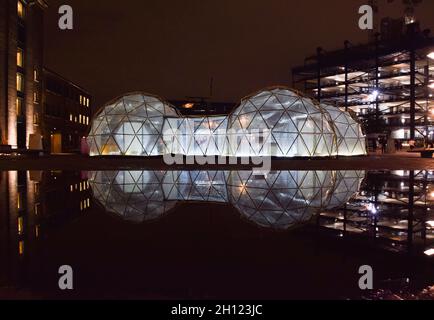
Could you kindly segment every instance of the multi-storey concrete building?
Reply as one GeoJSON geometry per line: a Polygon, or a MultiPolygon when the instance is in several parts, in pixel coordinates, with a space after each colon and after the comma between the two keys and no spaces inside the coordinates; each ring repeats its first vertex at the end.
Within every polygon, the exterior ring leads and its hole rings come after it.
{"type": "Polygon", "coordinates": [[[292,70],[294,86],[306,92],[315,97],[323,103],[333,104],[344,108],[353,110],[365,124],[365,128],[371,140],[371,146],[379,134],[395,140],[396,145],[404,144],[411,140],[419,140],[420,144],[434,141],[434,38],[429,36],[429,30],[421,31],[417,22],[405,25],[403,21],[385,19],[382,23],[382,33],[378,34],[375,42],[355,46],[346,40],[344,49],[331,52],[326,52],[318,47],[316,55],[305,59],[305,65],[297,67],[292,70]]]}

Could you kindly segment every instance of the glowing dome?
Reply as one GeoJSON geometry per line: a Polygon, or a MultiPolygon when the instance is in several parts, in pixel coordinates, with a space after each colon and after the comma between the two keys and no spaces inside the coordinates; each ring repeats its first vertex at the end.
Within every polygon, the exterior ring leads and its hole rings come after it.
{"type": "Polygon", "coordinates": [[[167,117],[173,117],[177,118],[179,116],[175,108],[157,96],[143,93],[133,93],[116,99],[110,102],[99,111],[92,122],[92,128],[88,137],[88,141],[90,148],[90,155],[115,155],[138,156],[153,156],[166,154],[166,146],[162,134],[164,122],[167,117]]]}
{"type": "Polygon", "coordinates": [[[281,86],[262,90],[242,100],[239,106],[230,115],[220,116],[188,117],[180,115],[172,105],[157,96],[141,93],[129,94],[114,100],[102,108],[94,118],[88,140],[91,156],[111,155],[130,156],[160,156],[170,154],[177,154],[189,156],[272,157],[321,157],[366,155],[365,140],[360,126],[351,114],[336,107],[323,105],[288,88],[281,86]]]}
{"type": "Polygon", "coordinates": [[[330,116],[318,103],[288,88],[279,87],[262,90],[242,100],[240,106],[230,115],[229,128],[238,136],[230,141],[231,152],[237,156],[244,156],[255,155],[283,157],[325,157],[337,155],[337,139],[335,129],[330,116]],[[251,130],[260,130],[259,141],[255,141],[259,134],[251,130]]]}

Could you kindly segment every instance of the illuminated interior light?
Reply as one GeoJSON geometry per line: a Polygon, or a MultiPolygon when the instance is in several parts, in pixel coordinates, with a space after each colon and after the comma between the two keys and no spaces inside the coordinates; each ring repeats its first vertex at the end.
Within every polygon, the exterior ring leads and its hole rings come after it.
{"type": "Polygon", "coordinates": [[[193,108],[195,104],[193,103],[187,103],[182,106],[184,109],[192,109],[193,108]]]}
{"type": "Polygon", "coordinates": [[[290,157],[328,157],[337,155],[348,156],[366,154],[365,141],[360,125],[348,113],[333,106],[321,104],[312,99],[307,98],[288,88],[274,88],[262,90],[243,99],[238,107],[228,115],[220,116],[186,117],[178,113],[177,109],[165,101],[155,96],[144,94],[133,94],[124,96],[104,106],[91,122],[92,128],[87,139],[91,156],[111,155],[134,156],[156,156],[168,154],[180,154],[188,156],[205,156],[220,155],[237,157],[264,156],[292,158],[290,157]],[[228,140],[227,144],[216,143],[217,139],[211,140],[206,136],[218,136],[228,140]],[[182,135],[186,139],[174,139],[174,135],[182,135]],[[123,117],[112,117],[111,114],[126,115],[123,117]],[[255,147],[248,145],[254,141],[255,147]]]}
{"type": "Polygon", "coordinates": [[[430,249],[428,250],[427,250],[423,253],[428,256],[433,256],[434,254],[434,249],[430,249]]]}

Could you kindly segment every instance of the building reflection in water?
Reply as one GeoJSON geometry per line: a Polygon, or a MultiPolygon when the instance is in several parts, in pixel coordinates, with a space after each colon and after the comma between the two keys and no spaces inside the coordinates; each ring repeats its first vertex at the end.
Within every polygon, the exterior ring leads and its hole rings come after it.
{"type": "Polygon", "coordinates": [[[231,204],[246,218],[257,225],[279,229],[287,229],[308,221],[321,209],[331,209],[345,204],[358,192],[360,184],[364,176],[364,171],[275,171],[265,175],[255,175],[250,171],[113,171],[97,171],[90,174],[91,185],[95,199],[108,211],[116,214],[129,221],[139,222],[157,219],[172,209],[180,202],[199,201],[231,204]]]}
{"type": "Polygon", "coordinates": [[[90,208],[91,204],[91,195],[89,182],[85,173],[75,172],[47,171],[0,171],[0,260],[7,263],[0,263],[0,284],[9,283],[16,285],[24,282],[28,279],[37,279],[40,259],[33,259],[41,253],[41,243],[44,239],[46,229],[61,222],[67,222],[74,217],[90,208]]]}
{"type": "Polygon", "coordinates": [[[434,252],[434,173],[426,171],[367,172],[361,171],[274,171],[265,176],[255,176],[249,171],[98,171],[90,173],[90,180],[95,200],[107,211],[115,214],[128,221],[137,222],[156,220],[174,209],[178,204],[193,201],[200,201],[231,204],[243,217],[259,226],[277,229],[286,229],[311,222],[316,224],[320,230],[328,231],[342,238],[350,237],[355,238],[372,239],[374,244],[395,251],[417,250],[431,256],[434,252]]]}
{"type": "Polygon", "coordinates": [[[360,237],[372,239],[375,244],[394,251],[415,250],[429,256],[434,255],[434,173],[427,171],[384,171],[368,173],[359,193],[347,205],[332,211],[324,210],[318,217],[318,224],[322,227],[336,232],[338,236],[343,237],[349,236],[354,237],[360,237]]]}

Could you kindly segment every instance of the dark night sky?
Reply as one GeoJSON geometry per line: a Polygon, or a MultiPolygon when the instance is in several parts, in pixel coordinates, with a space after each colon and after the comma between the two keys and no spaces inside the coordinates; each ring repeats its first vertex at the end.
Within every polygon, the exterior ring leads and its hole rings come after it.
{"type": "MultiPolygon", "coordinates": [[[[126,92],[141,90],[158,94],[169,99],[178,99],[193,95],[208,95],[210,76],[214,77],[214,101],[238,101],[242,97],[265,86],[280,84],[290,85],[290,71],[292,67],[303,63],[305,56],[313,54],[318,46],[331,50],[342,47],[344,39],[348,39],[354,44],[366,42],[368,34],[358,28],[358,8],[368,0],[217,0],[126,0],[122,1],[102,0],[49,0],[50,6],[47,13],[46,26],[46,66],[83,86],[93,94],[97,105],[126,92]],[[62,31],[57,27],[58,9],[61,4],[70,4],[74,10],[74,31],[62,31]]],[[[434,0],[425,0],[416,12],[423,28],[430,28],[434,31],[434,0]]],[[[382,15],[397,17],[405,10],[399,0],[394,4],[387,4],[385,0],[380,0],[382,15]]]]}

